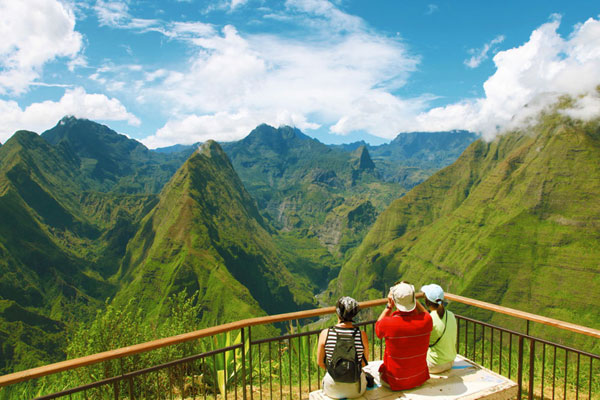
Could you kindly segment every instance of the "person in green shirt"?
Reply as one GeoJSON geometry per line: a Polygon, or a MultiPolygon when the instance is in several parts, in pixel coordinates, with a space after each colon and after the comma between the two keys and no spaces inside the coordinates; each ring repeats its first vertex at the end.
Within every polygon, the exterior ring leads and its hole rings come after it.
{"type": "Polygon", "coordinates": [[[452,312],[446,309],[447,303],[444,298],[444,293],[442,288],[436,284],[430,284],[422,287],[421,290],[433,321],[433,329],[430,336],[430,342],[427,357],[427,363],[429,368],[429,372],[435,374],[443,372],[450,369],[457,354],[456,350],[457,328],[457,324],[455,316],[452,312]]]}

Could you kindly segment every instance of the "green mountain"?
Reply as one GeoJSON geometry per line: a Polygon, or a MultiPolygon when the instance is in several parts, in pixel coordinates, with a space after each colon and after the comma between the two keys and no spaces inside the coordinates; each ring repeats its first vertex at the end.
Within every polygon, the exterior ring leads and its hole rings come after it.
{"type": "Polygon", "coordinates": [[[222,144],[224,149],[247,189],[257,201],[260,208],[275,227],[287,233],[290,240],[314,237],[318,238],[317,248],[324,246],[337,257],[342,256],[349,249],[359,243],[375,216],[389,204],[392,199],[402,194],[403,190],[398,184],[382,182],[365,146],[352,153],[328,146],[303,134],[299,130],[288,127],[274,128],[267,125],[260,125],[245,138],[237,142],[222,144]]]}
{"type": "Polygon", "coordinates": [[[105,307],[107,297],[119,306],[134,298],[152,319],[164,316],[168,296],[184,289],[189,294],[199,291],[202,306],[201,325],[210,325],[249,316],[290,311],[315,306],[315,298],[338,273],[343,257],[348,257],[383,209],[403,192],[397,183],[381,182],[382,173],[366,146],[357,146],[351,152],[327,146],[291,128],[258,127],[243,141],[224,144],[232,163],[218,145],[211,141],[199,152],[196,146],[179,146],[159,152],[149,150],[136,141],[92,121],[65,117],[53,128],[40,135],[24,131],[18,132],[0,147],[0,372],[10,372],[60,360],[64,357],[65,331],[75,321],[87,321],[105,307]]]}
{"type": "MultiPolygon", "coordinates": [[[[257,199],[260,208],[273,225],[284,232],[283,236],[289,240],[285,247],[293,246],[300,239],[316,238],[311,252],[326,249],[338,258],[348,257],[347,251],[358,245],[377,214],[387,207],[392,200],[403,193],[403,187],[411,187],[424,180],[436,171],[452,163],[468,145],[476,138],[475,134],[466,131],[401,133],[391,143],[373,147],[362,141],[345,145],[325,145],[294,128],[282,127],[278,129],[262,124],[241,141],[222,144],[247,189],[257,199]]],[[[187,146],[178,145],[155,150],[162,153],[192,152],[197,145],[187,146]]]]}
{"type": "Polygon", "coordinates": [[[116,288],[104,279],[115,272],[130,236],[135,232],[134,223],[153,200],[147,196],[118,195],[107,197],[100,194],[86,193],[81,190],[82,180],[78,172],[76,158],[63,146],[53,146],[33,132],[20,131],[14,134],[0,149],[0,337],[2,337],[0,370],[9,370],[32,366],[40,361],[49,362],[60,358],[65,339],[62,333],[66,320],[80,316],[81,309],[93,308],[101,304],[103,299],[115,292],[116,288]]]}
{"type": "Polygon", "coordinates": [[[411,188],[422,182],[437,171],[453,163],[468,146],[478,138],[476,134],[461,130],[430,132],[407,132],[398,134],[396,138],[389,143],[376,146],[371,146],[364,142],[357,142],[345,145],[333,146],[350,152],[355,150],[361,146],[365,146],[369,151],[382,179],[387,182],[396,182],[406,188],[411,188]]]}
{"type": "Polygon", "coordinates": [[[182,166],[160,193],[158,205],[142,220],[140,228],[128,246],[122,269],[116,278],[122,287],[115,297],[115,305],[135,298],[150,315],[160,313],[161,303],[170,295],[185,290],[190,294],[199,291],[199,302],[205,306],[200,325],[207,326],[253,316],[286,312],[314,306],[313,288],[308,280],[293,276],[286,267],[286,258],[275,246],[272,236],[273,232],[261,216],[254,200],[246,191],[225,153],[216,142],[208,141],[182,166]]]}
{"type": "Polygon", "coordinates": [[[81,176],[84,189],[105,192],[130,193],[158,193],[174,173],[189,156],[190,152],[160,153],[149,150],[142,144],[117,133],[105,126],[88,120],[71,117],[65,117],[53,128],[44,132],[41,136],[54,146],[61,147],[66,154],[70,154],[76,164],[81,176]]]}
{"type": "MultiPolygon", "coordinates": [[[[382,297],[393,282],[402,278],[419,285],[437,281],[450,292],[596,328],[600,326],[600,317],[592,305],[600,303],[600,202],[600,120],[588,123],[572,120],[556,112],[543,116],[536,126],[527,130],[508,133],[489,143],[479,140],[470,145],[455,163],[440,171],[393,203],[382,213],[350,260],[345,264],[332,288],[335,293],[353,295],[360,299],[382,297]]],[[[488,312],[479,317],[489,318],[488,312]]]]}

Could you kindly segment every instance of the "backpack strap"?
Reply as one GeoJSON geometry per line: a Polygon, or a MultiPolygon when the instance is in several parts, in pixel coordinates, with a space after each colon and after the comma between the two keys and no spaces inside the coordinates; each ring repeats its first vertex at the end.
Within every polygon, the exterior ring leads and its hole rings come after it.
{"type": "Polygon", "coordinates": [[[448,312],[447,310],[443,310],[445,311],[444,325],[444,329],[442,333],[434,343],[429,345],[429,348],[431,348],[435,346],[440,340],[443,336],[446,330],[447,324],[447,318],[448,312]]]}
{"type": "Polygon", "coordinates": [[[362,358],[361,360],[357,360],[360,366],[360,372],[358,380],[358,390],[359,394],[361,392],[362,380],[361,378],[363,373],[362,368],[362,363],[364,359],[366,365],[365,350],[364,343],[362,339],[362,335],[360,329],[356,326],[353,332],[353,339],[354,341],[357,334],[358,334],[363,350],[362,358]]]}
{"type": "Polygon", "coordinates": [[[359,328],[357,327],[355,327],[353,334],[354,337],[357,333],[358,331],[358,335],[360,340],[361,346],[363,350],[362,359],[360,360],[361,370],[362,368],[362,362],[364,361],[366,365],[367,363],[367,362],[365,354],[365,348],[364,343],[362,338],[362,334],[359,328]]]}
{"type": "MultiPolygon", "coordinates": [[[[333,328],[333,331],[336,335],[336,341],[337,339],[337,331],[335,331],[335,327],[330,327],[332,328],[328,328],[327,336],[326,337],[325,343],[326,345],[328,341],[331,336],[331,332],[333,328]]],[[[327,353],[325,351],[324,354],[324,362],[326,366],[328,363],[327,357],[327,353]]]]}

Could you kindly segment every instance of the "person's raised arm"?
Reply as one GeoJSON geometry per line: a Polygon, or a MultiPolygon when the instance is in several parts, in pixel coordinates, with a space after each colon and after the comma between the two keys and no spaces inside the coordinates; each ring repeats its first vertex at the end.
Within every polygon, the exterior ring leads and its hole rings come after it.
{"type": "Polygon", "coordinates": [[[416,307],[419,313],[428,313],[427,309],[422,305],[420,301],[417,300],[416,303],[416,307]]]}
{"type": "Polygon", "coordinates": [[[387,298],[388,302],[386,306],[386,309],[385,307],[377,320],[378,322],[382,319],[387,316],[392,316],[395,305],[394,301],[392,297],[391,293],[389,293],[387,298]]]}

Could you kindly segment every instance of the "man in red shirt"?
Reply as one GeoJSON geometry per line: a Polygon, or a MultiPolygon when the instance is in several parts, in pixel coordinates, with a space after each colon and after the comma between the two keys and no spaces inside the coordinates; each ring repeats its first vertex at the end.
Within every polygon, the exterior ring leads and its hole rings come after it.
{"type": "Polygon", "coordinates": [[[390,289],[387,306],[380,315],[375,326],[376,333],[379,338],[385,338],[385,350],[383,363],[379,370],[382,382],[394,390],[401,390],[410,389],[422,384],[430,378],[426,359],[429,343],[429,339],[433,325],[431,316],[415,298],[414,286],[406,282],[401,282],[390,289]]]}

